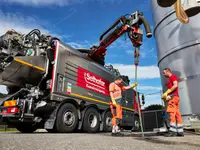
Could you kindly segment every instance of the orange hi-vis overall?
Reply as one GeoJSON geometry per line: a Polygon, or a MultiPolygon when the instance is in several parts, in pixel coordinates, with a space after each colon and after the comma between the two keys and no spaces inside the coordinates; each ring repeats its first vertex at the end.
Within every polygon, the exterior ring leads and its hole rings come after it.
{"type": "MultiPolygon", "coordinates": [[[[184,132],[183,129],[183,124],[181,114],[179,109],[180,103],[180,99],[178,93],[178,87],[176,90],[169,94],[171,97],[171,99],[166,103],[168,104],[166,112],[168,112],[170,115],[170,129],[168,129],[172,132],[176,132],[181,134],[184,132]]],[[[173,75],[169,78],[168,83],[168,88],[171,88],[173,86],[173,82],[176,81],[178,81],[178,78],[174,75],[173,75]]]]}
{"type": "Polygon", "coordinates": [[[115,99],[116,103],[116,105],[113,105],[112,100],[110,103],[110,107],[112,115],[112,126],[120,125],[120,121],[122,120],[122,90],[124,90],[124,86],[122,85],[118,85],[113,82],[113,84],[112,82],[109,86],[109,91],[112,92],[113,92],[113,98],[115,99]]]}

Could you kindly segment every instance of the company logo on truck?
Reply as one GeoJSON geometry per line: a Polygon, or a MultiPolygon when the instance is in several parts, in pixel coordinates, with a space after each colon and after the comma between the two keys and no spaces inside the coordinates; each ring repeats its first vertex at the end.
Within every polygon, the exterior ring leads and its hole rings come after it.
{"type": "Polygon", "coordinates": [[[77,85],[87,89],[92,90],[99,93],[109,96],[108,88],[109,84],[109,82],[98,76],[93,73],[89,72],[89,71],[84,69],[80,67],[78,69],[78,74],[77,85]]]}
{"type": "MultiPolygon", "coordinates": [[[[105,86],[105,82],[101,80],[101,78],[98,79],[94,76],[89,73],[84,72],[86,73],[84,73],[85,81],[88,83],[93,84],[97,84],[104,87],[105,86]]],[[[101,88],[102,88],[102,87],[101,86],[101,88]]]]}

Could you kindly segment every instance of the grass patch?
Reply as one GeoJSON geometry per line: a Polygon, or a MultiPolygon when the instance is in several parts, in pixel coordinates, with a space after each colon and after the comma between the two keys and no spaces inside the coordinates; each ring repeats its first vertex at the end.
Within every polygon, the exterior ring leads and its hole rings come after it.
{"type": "Polygon", "coordinates": [[[19,131],[15,128],[5,128],[7,129],[3,128],[0,128],[0,132],[17,132],[19,131]]]}

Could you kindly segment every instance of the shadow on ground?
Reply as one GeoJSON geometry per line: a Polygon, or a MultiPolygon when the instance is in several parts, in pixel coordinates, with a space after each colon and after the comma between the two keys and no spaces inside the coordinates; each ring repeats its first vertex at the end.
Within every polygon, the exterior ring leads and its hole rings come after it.
{"type": "MultiPolygon", "coordinates": [[[[179,141],[181,142],[177,141],[171,141],[163,140],[153,137],[155,138],[149,137],[141,138],[143,137],[139,138],[138,137],[134,139],[138,140],[142,140],[147,142],[159,144],[172,145],[182,145],[193,146],[200,147],[200,144],[196,144],[188,142],[183,142],[179,141]]],[[[179,138],[183,138],[185,137],[181,137],[179,138]]]]}
{"type": "MultiPolygon", "coordinates": [[[[182,145],[193,146],[200,147],[200,144],[197,144],[189,142],[180,141],[176,140],[177,141],[171,141],[167,139],[164,138],[167,138],[163,136],[163,140],[159,138],[157,138],[155,137],[159,135],[155,134],[148,134],[144,136],[146,137],[142,137],[142,135],[140,134],[129,134],[127,135],[122,136],[125,137],[132,137],[136,140],[144,141],[152,143],[160,144],[171,145],[182,145]]],[[[179,138],[183,138],[188,137],[186,136],[184,137],[173,137],[170,139],[177,138],[175,139],[179,138]]],[[[194,138],[199,138],[199,136],[195,136],[194,138]]]]}

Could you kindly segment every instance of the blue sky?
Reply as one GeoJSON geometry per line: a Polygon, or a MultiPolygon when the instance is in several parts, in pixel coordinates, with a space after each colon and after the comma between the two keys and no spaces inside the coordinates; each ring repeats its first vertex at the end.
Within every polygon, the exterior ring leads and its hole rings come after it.
{"type": "MultiPolygon", "coordinates": [[[[0,34],[4,34],[9,29],[14,29],[19,32],[26,33],[35,28],[38,28],[45,33],[52,34],[59,37],[66,43],[76,48],[84,47],[85,48],[90,48],[93,44],[98,44],[99,36],[113,23],[122,15],[135,12],[137,10],[142,11],[153,29],[151,8],[150,1],[143,2],[140,0],[0,0],[0,34]]],[[[143,44],[141,47],[141,54],[138,72],[139,84],[139,91],[146,94],[149,93],[159,92],[161,89],[160,74],[157,65],[157,60],[156,43],[154,37],[148,39],[144,36],[143,44]]],[[[120,70],[121,74],[127,75],[131,78],[131,82],[134,83],[134,66],[133,51],[134,49],[129,40],[123,36],[110,46],[109,46],[107,50],[106,63],[113,65],[120,70]]],[[[150,104],[161,104],[160,95],[146,96],[146,106],[150,104]]]]}

